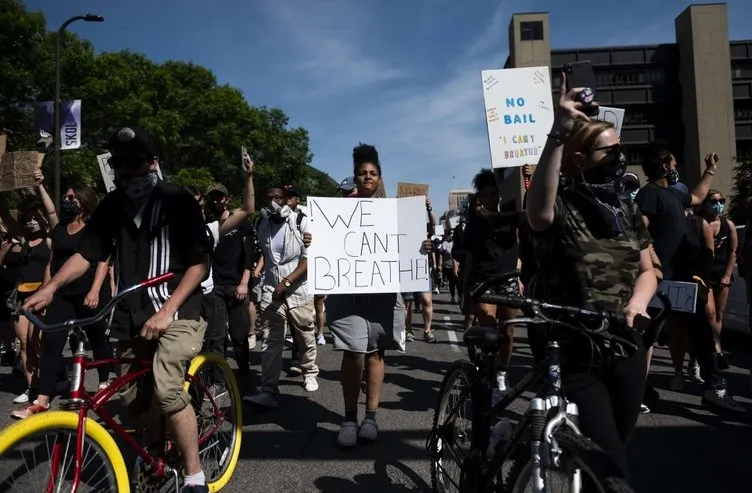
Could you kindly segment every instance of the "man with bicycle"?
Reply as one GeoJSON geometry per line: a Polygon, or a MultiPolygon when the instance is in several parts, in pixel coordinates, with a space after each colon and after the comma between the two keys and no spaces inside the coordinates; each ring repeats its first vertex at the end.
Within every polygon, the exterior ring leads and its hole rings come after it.
{"type": "MultiPolygon", "coordinates": [[[[208,274],[209,247],[201,209],[192,195],[180,187],[160,181],[156,172],[158,163],[155,148],[149,135],[139,127],[122,127],[109,139],[110,164],[115,174],[116,190],[105,197],[93,213],[80,241],[78,253],[69,259],[53,278],[25,303],[23,308],[38,312],[47,307],[58,289],[83,275],[91,263],[116,257],[115,269],[120,288],[136,285],[146,279],[170,272],[175,274],[174,281],[144,290],[141,295],[129,298],[114,309],[111,326],[131,336],[122,358],[153,359],[153,381],[140,380],[123,391],[123,400],[135,416],[152,418],[153,400],[166,419],[167,429],[184,461],[184,492],[208,492],[198,453],[198,437],[196,417],[188,395],[183,388],[186,364],[201,351],[206,324],[201,318],[201,282],[208,274]]],[[[124,365],[123,372],[128,372],[128,365],[124,365]]]]}

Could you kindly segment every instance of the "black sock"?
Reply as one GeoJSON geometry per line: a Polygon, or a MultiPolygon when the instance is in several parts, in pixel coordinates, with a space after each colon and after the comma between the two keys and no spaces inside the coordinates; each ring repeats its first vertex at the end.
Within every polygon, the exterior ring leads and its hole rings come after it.
{"type": "Polygon", "coordinates": [[[345,421],[348,421],[357,422],[357,410],[353,410],[355,411],[345,411],[345,421]]]}
{"type": "Polygon", "coordinates": [[[367,409],[365,413],[365,419],[370,419],[374,421],[376,421],[376,414],[377,410],[369,410],[367,409]]]}

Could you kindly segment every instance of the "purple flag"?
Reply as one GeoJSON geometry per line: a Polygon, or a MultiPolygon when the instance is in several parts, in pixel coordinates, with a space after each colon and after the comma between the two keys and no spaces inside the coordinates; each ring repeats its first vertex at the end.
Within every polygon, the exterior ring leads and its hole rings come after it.
{"type": "MultiPolygon", "coordinates": [[[[81,147],[81,100],[72,100],[70,101],[61,101],[60,108],[61,112],[60,119],[61,124],[60,133],[61,150],[77,149],[81,147]]],[[[37,144],[43,147],[47,147],[51,146],[53,142],[54,124],[54,102],[50,101],[37,103],[36,110],[36,134],[37,144]]]]}

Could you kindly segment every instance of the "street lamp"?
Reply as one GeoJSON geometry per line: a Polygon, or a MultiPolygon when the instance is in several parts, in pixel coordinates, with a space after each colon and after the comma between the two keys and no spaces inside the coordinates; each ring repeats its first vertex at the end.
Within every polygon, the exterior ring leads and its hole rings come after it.
{"type": "Polygon", "coordinates": [[[61,73],[61,48],[63,35],[67,27],[72,23],[76,21],[81,20],[88,22],[104,22],[103,16],[92,14],[82,14],[68,19],[61,25],[57,32],[57,39],[55,57],[56,76],[55,85],[54,110],[54,129],[53,133],[54,147],[54,199],[56,210],[60,211],[61,189],[61,184],[60,155],[61,148],[60,135],[61,73]]]}

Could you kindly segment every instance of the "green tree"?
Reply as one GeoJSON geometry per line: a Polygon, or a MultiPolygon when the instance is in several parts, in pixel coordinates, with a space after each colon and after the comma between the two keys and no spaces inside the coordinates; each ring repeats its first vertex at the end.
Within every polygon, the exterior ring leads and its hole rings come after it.
{"type": "MultiPolygon", "coordinates": [[[[191,63],[172,61],[156,64],[142,54],[126,51],[96,54],[90,43],[66,32],[62,59],[62,98],[82,100],[83,144],[79,151],[62,151],[61,170],[64,181],[97,185],[104,192],[96,158],[113,129],[119,125],[138,124],[151,133],[159,146],[160,163],[165,177],[187,183],[196,178],[200,182],[210,177],[225,184],[236,199],[242,196],[244,179],[240,155],[241,145],[249,148],[256,162],[255,179],[258,201],[267,187],[296,183],[306,195],[331,195],[337,187],[325,175],[312,168],[308,132],[303,128],[289,128],[289,119],[282,109],[250,106],[240,90],[219,83],[211,70],[191,63]]],[[[0,0],[0,92],[0,131],[9,134],[9,150],[32,149],[34,144],[34,126],[33,103],[52,99],[54,91],[54,49],[57,33],[48,31],[42,13],[28,13],[20,0],[0,0]]],[[[45,158],[44,172],[52,177],[52,151],[45,158]]]]}
{"type": "Polygon", "coordinates": [[[729,216],[734,223],[738,225],[743,225],[747,222],[745,207],[745,203],[748,198],[752,196],[752,160],[741,160],[734,169],[734,184],[733,184],[731,201],[729,205],[729,216]]]}

